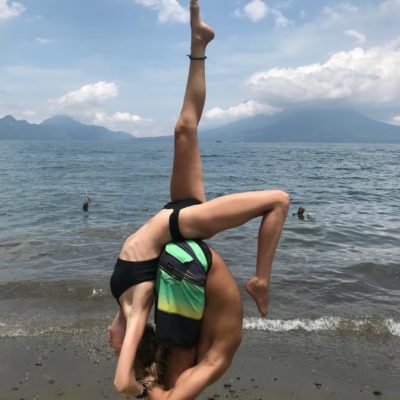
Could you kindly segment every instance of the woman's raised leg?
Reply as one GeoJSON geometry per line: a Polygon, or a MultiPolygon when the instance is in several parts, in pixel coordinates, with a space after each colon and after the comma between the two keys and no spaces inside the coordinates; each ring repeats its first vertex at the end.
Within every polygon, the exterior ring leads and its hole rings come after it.
{"type": "Polygon", "coordinates": [[[272,264],[287,214],[289,205],[289,197],[285,192],[278,190],[268,190],[264,191],[241,193],[224,196],[181,210],[179,220],[180,230],[185,238],[198,238],[207,239],[222,231],[237,227],[257,217],[262,217],[259,229],[256,269],[256,274],[246,285],[246,290],[253,298],[261,315],[265,316],[268,312],[269,288],[272,264]]]}
{"type": "Polygon", "coordinates": [[[191,55],[188,79],[182,109],[178,120],[176,124],[174,138],[174,158],[170,190],[171,200],[175,201],[190,198],[195,198],[203,202],[205,199],[201,160],[200,155],[197,136],[197,128],[200,121],[204,106],[206,94],[205,75],[205,53],[207,45],[214,37],[214,33],[212,29],[201,20],[198,0],[190,0],[191,26],[191,55]]]}

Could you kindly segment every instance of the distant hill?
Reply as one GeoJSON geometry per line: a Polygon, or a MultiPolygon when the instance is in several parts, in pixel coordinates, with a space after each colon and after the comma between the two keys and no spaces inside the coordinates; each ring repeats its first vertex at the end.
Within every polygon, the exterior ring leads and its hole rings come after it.
{"type": "Polygon", "coordinates": [[[135,138],[131,135],[124,132],[114,132],[102,127],[82,124],[67,116],[56,116],[46,120],[39,124],[31,124],[24,120],[17,120],[10,115],[0,119],[0,140],[69,140],[100,141],[131,140],[135,138]]]}
{"type": "Polygon", "coordinates": [[[356,112],[348,110],[311,110],[307,109],[281,113],[273,116],[259,116],[239,121],[214,129],[202,132],[201,137],[207,139],[229,141],[260,142],[305,142],[328,143],[400,143],[400,126],[393,125],[373,120],[356,112]]]}
{"type": "MultiPolygon", "coordinates": [[[[360,143],[400,143],[400,126],[388,124],[371,119],[359,113],[348,110],[307,109],[279,113],[273,116],[267,116],[263,115],[241,120],[221,127],[200,132],[201,139],[218,140],[236,142],[271,142],[360,143]]],[[[172,136],[149,138],[136,138],[125,132],[114,132],[103,127],[83,124],[67,116],[60,115],[46,120],[39,124],[31,124],[24,120],[17,120],[9,114],[0,120],[0,140],[70,140],[101,141],[136,140],[170,140],[172,136]]]]}

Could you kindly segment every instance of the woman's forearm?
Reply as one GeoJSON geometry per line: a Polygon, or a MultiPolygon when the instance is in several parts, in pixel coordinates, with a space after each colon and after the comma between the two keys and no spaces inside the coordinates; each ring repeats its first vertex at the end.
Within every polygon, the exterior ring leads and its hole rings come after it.
{"type": "Polygon", "coordinates": [[[142,391],[143,386],[132,377],[130,377],[128,381],[125,382],[124,386],[121,387],[118,391],[123,394],[130,396],[138,396],[142,391]]]}
{"type": "Polygon", "coordinates": [[[226,371],[230,364],[230,362],[224,353],[219,356],[212,361],[208,360],[204,360],[194,367],[188,369],[181,374],[177,380],[175,386],[170,390],[166,391],[159,387],[155,387],[149,392],[149,400],[194,400],[207,387],[218,379],[226,371]]]}
{"type": "Polygon", "coordinates": [[[128,316],[125,337],[122,346],[118,361],[115,375],[114,384],[118,392],[136,396],[141,392],[141,384],[136,381],[133,368],[137,349],[143,334],[150,308],[145,307],[141,309],[137,309],[134,315],[128,316]]]}

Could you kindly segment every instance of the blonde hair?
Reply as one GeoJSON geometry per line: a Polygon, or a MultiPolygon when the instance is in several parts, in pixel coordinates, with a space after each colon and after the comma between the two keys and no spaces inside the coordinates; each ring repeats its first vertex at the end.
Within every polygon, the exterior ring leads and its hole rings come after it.
{"type": "Polygon", "coordinates": [[[139,381],[144,381],[149,382],[152,384],[156,384],[163,385],[164,378],[166,367],[166,363],[168,355],[168,350],[158,347],[156,343],[156,337],[153,325],[147,324],[144,331],[143,335],[138,347],[134,367],[136,378],[139,381]]]}

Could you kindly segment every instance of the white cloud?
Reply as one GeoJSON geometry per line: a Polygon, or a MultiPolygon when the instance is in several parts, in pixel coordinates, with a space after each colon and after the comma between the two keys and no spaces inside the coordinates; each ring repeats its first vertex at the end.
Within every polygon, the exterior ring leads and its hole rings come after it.
{"type": "Polygon", "coordinates": [[[400,10],[400,0],[386,0],[381,3],[380,6],[381,11],[385,13],[387,12],[391,12],[395,9],[400,10]]]}
{"type": "Polygon", "coordinates": [[[77,90],[69,92],[58,99],[54,101],[60,105],[71,106],[78,106],[93,105],[97,104],[102,103],[110,99],[117,97],[119,93],[119,87],[114,83],[109,83],[104,81],[100,81],[94,84],[90,84],[83,86],[77,90]]]}
{"type": "MultiPolygon", "coordinates": [[[[385,1],[385,10],[382,10],[382,0],[373,3],[369,2],[364,3],[352,1],[353,5],[342,2],[331,2],[331,8],[324,7],[324,12],[314,15],[306,8],[303,20],[291,21],[291,29],[286,35],[279,35],[273,31],[273,40],[277,49],[274,64],[280,66],[290,62],[289,66],[307,64],[316,60],[324,60],[332,54],[352,43],[344,33],[348,28],[366,35],[367,41],[380,45],[399,33],[397,26],[400,19],[400,0],[385,1]]],[[[273,66],[272,62],[267,65],[265,69],[273,66]]]]}
{"type": "Polygon", "coordinates": [[[23,115],[29,118],[31,118],[36,116],[36,112],[32,110],[25,110],[23,113],[23,115]]]}
{"type": "Polygon", "coordinates": [[[250,100],[245,102],[244,102],[225,110],[219,107],[215,107],[205,113],[205,119],[212,121],[223,121],[225,122],[254,116],[259,114],[263,114],[272,115],[277,113],[281,111],[281,109],[271,106],[267,104],[260,103],[254,100],[250,100]]]}
{"type": "Polygon", "coordinates": [[[237,8],[233,14],[237,17],[246,17],[250,19],[254,23],[258,22],[266,17],[270,14],[274,17],[276,27],[285,28],[291,24],[291,21],[278,9],[274,8],[270,9],[264,1],[260,0],[253,0],[246,5],[243,9],[237,8]]]}
{"type": "Polygon", "coordinates": [[[136,114],[132,114],[128,112],[116,112],[113,114],[109,114],[103,110],[96,111],[88,111],[80,116],[89,122],[88,123],[101,126],[104,126],[112,130],[117,131],[121,130],[139,136],[141,135],[141,129],[145,129],[146,136],[160,134],[156,126],[151,119],[146,119],[136,114]]]}
{"type": "Polygon", "coordinates": [[[362,44],[366,42],[366,36],[363,34],[355,30],[346,30],[344,33],[348,36],[355,38],[360,44],[362,44]]]}
{"type": "Polygon", "coordinates": [[[275,19],[275,24],[277,27],[284,28],[288,27],[291,23],[280,10],[274,9],[272,9],[271,12],[275,19]]]}
{"type": "Polygon", "coordinates": [[[264,1],[260,0],[252,0],[251,2],[247,4],[244,8],[244,10],[247,16],[254,22],[256,22],[264,18],[268,13],[268,8],[264,1]]]}
{"type": "Polygon", "coordinates": [[[347,3],[340,3],[336,5],[331,7],[326,5],[323,9],[322,13],[327,16],[333,19],[337,19],[344,15],[345,15],[357,12],[358,8],[351,4],[347,3]]]}
{"type": "Polygon", "coordinates": [[[38,37],[34,40],[38,43],[42,45],[46,45],[55,43],[55,41],[51,39],[39,37],[38,37]]]}
{"type": "Polygon", "coordinates": [[[385,44],[385,49],[390,50],[396,51],[396,50],[400,48],[400,36],[396,38],[392,40],[391,40],[385,44]]]}
{"type": "Polygon", "coordinates": [[[400,115],[393,117],[393,122],[398,125],[400,125],[400,115]]]}
{"type": "Polygon", "coordinates": [[[169,21],[174,22],[187,23],[189,20],[189,10],[181,6],[177,0],[134,0],[136,3],[152,9],[158,12],[158,22],[167,22],[169,21]]]}
{"type": "Polygon", "coordinates": [[[264,18],[268,15],[269,9],[265,2],[261,0],[252,0],[250,3],[246,4],[246,5],[243,9],[243,11],[239,9],[235,9],[235,16],[240,17],[247,17],[253,22],[257,22],[264,18]]]}
{"type": "Polygon", "coordinates": [[[254,74],[248,79],[247,83],[253,93],[266,101],[278,104],[284,104],[329,99],[345,99],[357,104],[380,105],[396,104],[400,103],[400,75],[397,70],[400,63],[400,46],[393,48],[395,41],[387,47],[375,47],[365,50],[358,48],[345,52],[335,53],[325,64],[314,64],[293,68],[276,68],[263,72],[254,74]]]}
{"type": "Polygon", "coordinates": [[[4,21],[11,18],[19,16],[22,13],[26,10],[24,6],[24,5],[18,2],[11,2],[8,0],[0,0],[0,22],[4,21]]]}
{"type": "Polygon", "coordinates": [[[144,124],[152,122],[152,120],[143,118],[136,114],[131,114],[127,112],[116,112],[112,115],[108,115],[106,112],[100,111],[93,112],[89,112],[85,115],[92,119],[92,123],[98,124],[102,124],[110,126],[115,128],[116,124],[123,123],[144,124]]]}
{"type": "Polygon", "coordinates": [[[143,121],[143,119],[139,116],[135,114],[131,114],[127,112],[116,112],[113,116],[113,120],[123,122],[133,122],[135,123],[143,121]]]}

